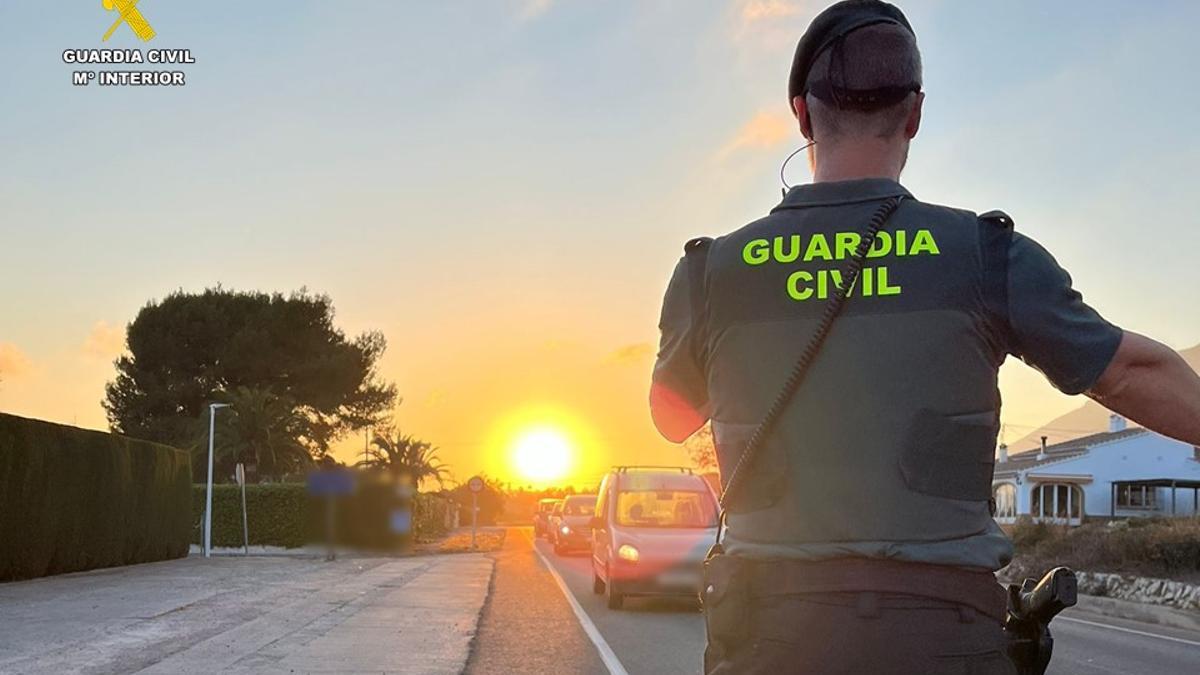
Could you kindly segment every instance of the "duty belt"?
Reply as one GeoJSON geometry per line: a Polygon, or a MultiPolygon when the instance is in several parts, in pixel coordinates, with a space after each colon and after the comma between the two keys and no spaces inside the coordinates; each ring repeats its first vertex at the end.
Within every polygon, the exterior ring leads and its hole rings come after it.
{"type": "Polygon", "coordinates": [[[751,570],[749,576],[749,594],[754,597],[800,594],[873,592],[930,598],[969,607],[1002,623],[1007,616],[1007,595],[991,572],[971,570],[948,566],[866,558],[840,558],[820,561],[788,560],[742,560],[751,570]]]}

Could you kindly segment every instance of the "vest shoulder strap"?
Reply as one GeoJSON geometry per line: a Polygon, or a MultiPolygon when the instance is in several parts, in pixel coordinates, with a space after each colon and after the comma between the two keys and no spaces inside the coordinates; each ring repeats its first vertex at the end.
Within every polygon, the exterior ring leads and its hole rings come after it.
{"type": "Polygon", "coordinates": [[[1000,349],[1007,351],[1009,347],[1007,338],[1012,333],[1009,318],[1008,287],[1008,264],[1010,247],[1015,223],[1008,214],[999,210],[993,210],[979,215],[983,290],[985,306],[994,323],[998,333],[995,337],[1000,349]]]}
{"type": "Polygon", "coordinates": [[[707,288],[705,281],[709,249],[713,241],[711,237],[699,237],[688,241],[684,248],[687,263],[691,319],[694,325],[706,310],[707,288]]]}

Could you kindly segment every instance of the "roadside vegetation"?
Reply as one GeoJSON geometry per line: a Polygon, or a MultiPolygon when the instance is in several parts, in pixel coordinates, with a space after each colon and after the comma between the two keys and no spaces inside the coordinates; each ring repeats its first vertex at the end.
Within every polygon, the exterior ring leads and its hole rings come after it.
{"type": "Polygon", "coordinates": [[[386,427],[375,435],[365,454],[365,459],[359,461],[356,465],[360,469],[388,474],[404,481],[410,485],[420,486],[428,482],[435,482],[442,488],[449,475],[448,466],[441,462],[437,454],[438,449],[430,443],[392,428],[386,427]]]}
{"type": "MultiPolygon", "coordinates": [[[[200,542],[208,462],[210,403],[224,404],[215,414],[213,540],[215,546],[242,546],[241,490],[234,482],[235,466],[245,465],[249,544],[294,548],[325,539],[326,503],[310,497],[306,479],[315,470],[354,468],[355,493],[337,498],[337,537],[352,545],[394,551],[409,535],[399,535],[391,519],[403,505],[411,506],[411,536],[419,541],[442,537],[457,518],[469,523],[469,498],[464,487],[446,490],[451,475],[433,443],[398,429],[391,419],[399,399],[395,385],[381,378],[377,368],[388,343],[378,330],[348,337],[336,324],[331,298],[302,289],[289,294],[230,290],[218,287],[195,293],[179,291],[145,305],[126,329],[126,351],[115,363],[117,375],[105,388],[104,406],[112,432],[184,449],[190,456],[194,486],[189,504],[192,542],[200,542]],[[361,458],[350,467],[330,454],[338,440],[369,431],[373,432],[361,458]]],[[[503,497],[493,488],[480,496],[482,522],[493,521],[503,497]]]]}
{"type": "MultiPolygon", "coordinates": [[[[265,483],[246,486],[249,545],[290,548],[323,543],[325,535],[325,502],[311,498],[304,483],[265,483]]],[[[389,485],[373,486],[365,485],[354,495],[340,500],[335,512],[338,543],[379,550],[398,550],[386,523],[392,492],[389,485]]],[[[213,502],[213,546],[240,548],[243,544],[241,488],[235,484],[214,485],[213,502]]],[[[448,514],[459,506],[446,492],[416,494],[411,504],[413,515],[413,538],[418,542],[438,540],[447,533],[448,514]]],[[[192,485],[191,504],[191,543],[200,545],[202,536],[201,521],[204,509],[206,486],[192,485]]]]}
{"type": "Polygon", "coordinates": [[[191,479],[187,454],[169,446],[0,413],[0,582],[119,565],[168,559],[187,555],[189,515],[188,490],[191,479]]]}
{"type": "Polygon", "coordinates": [[[107,385],[103,402],[112,432],[182,448],[193,452],[193,474],[205,474],[209,403],[222,402],[232,407],[217,414],[217,475],[228,479],[238,461],[245,464],[255,480],[282,480],[285,476],[331,462],[330,448],[339,438],[382,422],[398,402],[396,387],[378,377],[377,364],[387,348],[383,334],[371,330],[349,338],[335,324],[331,298],[302,290],[289,294],[233,291],[217,287],[198,293],[177,292],[143,306],[126,331],[127,352],[116,361],[117,377],[107,385]]]}
{"type": "Polygon", "coordinates": [[[1027,576],[1037,577],[1054,566],[1065,565],[1081,571],[1115,573],[1200,583],[1200,518],[1138,518],[1107,523],[1089,523],[1078,527],[1070,528],[1025,520],[1015,525],[1010,532],[1017,552],[1013,563],[1002,571],[1002,575],[1018,580],[1027,576]]]}

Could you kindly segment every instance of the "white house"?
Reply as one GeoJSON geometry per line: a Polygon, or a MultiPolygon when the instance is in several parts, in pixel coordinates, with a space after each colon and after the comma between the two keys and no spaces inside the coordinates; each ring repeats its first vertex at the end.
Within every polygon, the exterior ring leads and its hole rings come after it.
{"type": "Polygon", "coordinates": [[[1200,449],[1140,428],[1127,428],[1123,417],[1112,415],[1109,431],[1047,446],[1044,437],[1042,448],[1011,455],[1001,445],[993,480],[993,496],[996,502],[996,520],[1003,525],[1012,523],[1020,516],[1029,516],[1038,521],[1077,525],[1087,520],[1155,516],[1200,516],[1200,449]]]}

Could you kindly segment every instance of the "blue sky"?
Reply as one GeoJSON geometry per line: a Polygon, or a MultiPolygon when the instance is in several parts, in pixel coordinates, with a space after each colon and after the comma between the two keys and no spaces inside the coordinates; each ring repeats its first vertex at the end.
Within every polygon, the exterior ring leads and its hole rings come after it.
{"type": "MultiPolygon", "coordinates": [[[[4,123],[0,129],[0,410],[99,427],[105,424],[99,402],[126,324],[151,297],[213,285],[286,291],[303,286],[332,295],[347,332],[382,329],[392,344],[383,369],[405,396],[398,421],[439,443],[461,472],[489,466],[502,419],[547,406],[584,420],[607,458],[668,460],[674,451],[653,436],[643,400],[661,293],[683,240],[729,231],[767,211],[778,199],[778,166],[799,139],[786,113],[786,74],[797,37],[823,3],[777,0],[594,2],[574,0],[259,2],[238,5],[142,0],[139,5],[159,35],[148,47],[190,49],[197,60],[180,89],[71,87],[62,49],[97,47],[111,19],[98,0],[76,2],[3,3],[0,16],[8,30],[1,48],[4,123]]],[[[919,198],[979,210],[1002,208],[1069,267],[1085,296],[1113,321],[1183,348],[1200,342],[1200,312],[1195,311],[1197,218],[1191,198],[1200,145],[1194,122],[1200,5],[1188,2],[945,2],[900,2],[916,28],[926,67],[927,112],[903,181],[919,198]]],[[[1008,422],[1033,426],[1078,404],[1054,393],[1022,365],[1003,373],[1008,422]]],[[[142,47],[124,26],[105,47],[142,47]]],[[[802,160],[789,168],[791,182],[809,180],[802,160]]]]}

